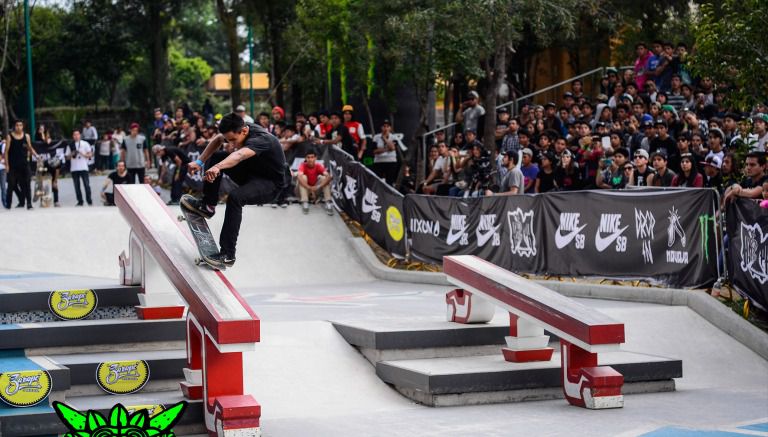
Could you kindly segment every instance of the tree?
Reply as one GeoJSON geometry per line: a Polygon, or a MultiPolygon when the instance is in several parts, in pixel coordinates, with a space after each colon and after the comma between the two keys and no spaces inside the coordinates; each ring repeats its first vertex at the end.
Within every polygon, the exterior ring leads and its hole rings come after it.
{"type": "Polygon", "coordinates": [[[217,14],[221,22],[226,38],[229,57],[229,68],[231,76],[231,88],[230,90],[231,102],[233,106],[240,104],[242,96],[242,87],[240,79],[240,55],[241,47],[237,32],[238,19],[241,13],[242,3],[238,0],[216,0],[216,6],[217,14]]]}
{"type": "Polygon", "coordinates": [[[694,73],[702,77],[710,77],[715,83],[724,84],[729,88],[725,96],[726,103],[742,110],[750,110],[755,103],[768,101],[768,42],[762,33],[768,26],[768,5],[762,0],[725,0],[716,4],[706,3],[701,6],[701,14],[694,28],[695,42],[695,50],[691,58],[691,67],[694,73]]]}
{"type": "Polygon", "coordinates": [[[208,65],[206,61],[199,57],[185,57],[179,48],[172,44],[169,51],[170,71],[170,97],[176,101],[195,102],[200,105],[205,98],[204,94],[203,83],[210,78],[213,69],[208,65]]]}

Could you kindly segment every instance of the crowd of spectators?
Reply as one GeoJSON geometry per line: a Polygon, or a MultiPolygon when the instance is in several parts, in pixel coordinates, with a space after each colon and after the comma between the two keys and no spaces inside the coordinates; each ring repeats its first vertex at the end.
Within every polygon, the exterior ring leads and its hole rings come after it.
{"type": "Polygon", "coordinates": [[[470,197],[594,189],[629,189],[637,187],[711,187],[717,189],[725,200],[735,197],[768,198],[768,170],[765,163],[768,146],[768,107],[761,103],[746,114],[724,106],[723,99],[728,90],[706,78],[693,78],[686,68],[686,45],[656,41],[649,50],[643,42],[636,45],[637,59],[632,69],[608,68],[594,96],[585,95],[581,80],[574,80],[559,102],[550,102],[543,105],[524,104],[514,117],[505,106],[497,111],[496,131],[484,134],[493,136],[495,147],[486,148],[480,135],[485,111],[476,92],[471,92],[454,120],[462,125],[449,140],[442,130],[433,137],[426,164],[426,179],[417,186],[405,178],[404,192],[470,197]]]}

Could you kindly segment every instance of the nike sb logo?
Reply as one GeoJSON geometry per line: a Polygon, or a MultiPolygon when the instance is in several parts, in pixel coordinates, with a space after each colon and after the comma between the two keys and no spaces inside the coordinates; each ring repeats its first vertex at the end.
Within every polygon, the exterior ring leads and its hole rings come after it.
{"type": "Polygon", "coordinates": [[[448,233],[446,241],[447,245],[452,245],[458,241],[461,246],[468,245],[468,235],[467,230],[468,226],[466,222],[467,215],[451,215],[451,226],[448,233]]]}
{"type": "Polygon", "coordinates": [[[567,246],[576,238],[575,248],[583,250],[585,237],[580,233],[588,224],[579,225],[580,213],[560,213],[560,222],[555,234],[555,244],[558,249],[561,249],[567,246]]]}
{"type": "Polygon", "coordinates": [[[380,213],[381,206],[378,205],[378,195],[374,192],[367,188],[366,188],[363,200],[362,208],[362,212],[367,214],[371,214],[371,220],[378,223],[381,217],[381,211],[380,213]]]}
{"type": "Polygon", "coordinates": [[[478,247],[483,247],[493,238],[491,245],[495,247],[500,245],[500,236],[498,232],[500,225],[496,225],[496,214],[488,214],[486,215],[481,215],[479,223],[476,231],[477,243],[478,247]]]}
{"type": "Polygon", "coordinates": [[[595,235],[595,245],[598,252],[602,252],[607,249],[610,245],[616,242],[616,252],[626,252],[627,238],[621,235],[629,227],[627,226],[621,227],[622,214],[602,214],[599,227],[595,235]]]}

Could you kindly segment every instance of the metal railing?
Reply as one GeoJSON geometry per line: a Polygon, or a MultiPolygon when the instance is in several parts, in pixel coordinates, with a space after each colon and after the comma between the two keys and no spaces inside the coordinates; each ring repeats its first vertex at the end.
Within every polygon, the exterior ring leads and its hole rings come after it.
{"type": "MultiPolygon", "coordinates": [[[[513,106],[512,114],[517,114],[518,105],[525,100],[533,98],[542,94],[547,93],[564,85],[569,84],[575,80],[591,76],[599,72],[604,74],[607,67],[599,67],[589,71],[570,78],[528,94],[509,101],[495,107],[496,110],[509,106],[513,106]]],[[[420,156],[417,159],[417,184],[426,179],[424,164],[427,159],[427,138],[432,135],[438,132],[454,128],[459,123],[453,122],[439,128],[424,133],[421,140],[422,144],[420,156]]]]}

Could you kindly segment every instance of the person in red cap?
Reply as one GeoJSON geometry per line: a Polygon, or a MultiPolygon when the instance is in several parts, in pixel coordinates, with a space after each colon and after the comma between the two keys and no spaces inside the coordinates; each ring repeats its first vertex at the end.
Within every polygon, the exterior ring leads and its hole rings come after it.
{"type": "Polygon", "coordinates": [[[121,155],[120,159],[126,163],[129,183],[143,183],[145,174],[145,170],[149,168],[151,162],[150,160],[148,143],[144,135],[139,133],[141,127],[135,122],[130,125],[130,134],[124,138],[121,147],[121,155]],[[138,182],[135,181],[138,177],[138,182]]]}
{"type": "Polygon", "coordinates": [[[271,113],[273,121],[272,125],[276,125],[277,123],[285,120],[285,112],[283,108],[279,106],[275,106],[272,110],[271,113]]]}
{"type": "Polygon", "coordinates": [[[363,126],[362,124],[353,120],[353,113],[354,109],[352,105],[344,105],[342,109],[344,124],[353,139],[357,153],[358,160],[361,160],[366,148],[367,143],[363,126]]]}

